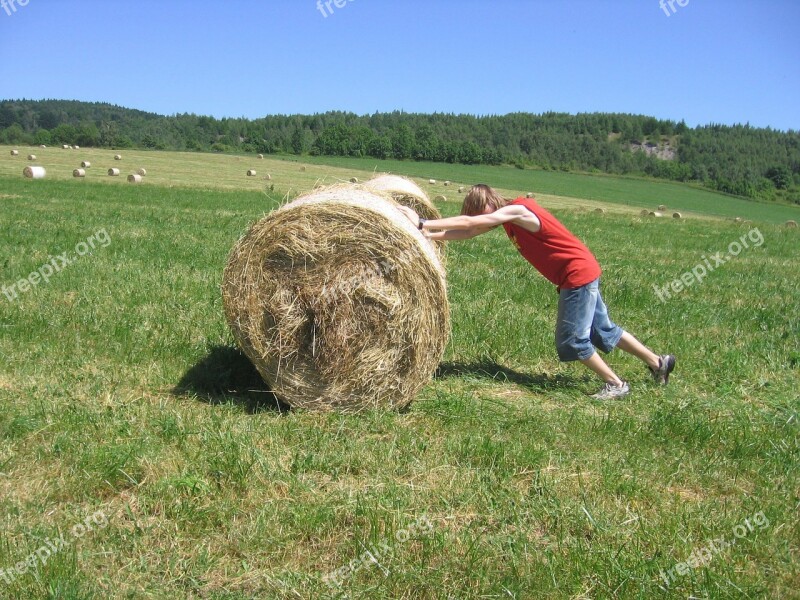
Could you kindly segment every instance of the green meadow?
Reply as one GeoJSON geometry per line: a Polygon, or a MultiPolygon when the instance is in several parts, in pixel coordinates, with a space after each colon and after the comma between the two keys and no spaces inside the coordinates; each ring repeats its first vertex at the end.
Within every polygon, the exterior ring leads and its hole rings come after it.
{"type": "Polygon", "coordinates": [[[309,158],[300,162],[275,158],[127,151],[117,165],[110,150],[21,149],[19,158],[0,146],[0,509],[0,599],[276,599],[800,598],[800,397],[800,231],[781,224],[799,213],[795,207],[754,203],[672,183],[506,168],[309,158]],[[522,259],[500,231],[447,246],[452,325],[446,354],[431,382],[407,410],[349,415],[290,410],[275,399],[234,343],[223,316],[220,283],[228,252],[249,224],[286,200],[319,184],[368,178],[374,170],[411,175],[432,194],[448,197],[437,204],[446,216],[459,212],[457,186],[484,180],[509,194],[532,192],[595,252],[604,270],[602,289],[613,319],[659,353],[673,352],[679,361],[668,387],[656,387],[642,364],[616,351],[606,358],[633,389],[627,399],[600,403],[588,397],[600,387],[582,366],[557,362],[553,339],[557,300],[556,290],[522,259]],[[727,261],[663,300],[656,294],[719,252],[727,261]],[[48,178],[33,182],[20,176],[31,151],[48,170],[48,178]],[[683,219],[639,217],[639,210],[662,204],[685,214],[683,219]],[[123,176],[143,166],[149,172],[142,185],[127,184],[123,176]],[[71,178],[82,159],[94,163],[83,180],[71,178]],[[47,280],[17,282],[53,265],[47,280]],[[120,179],[105,175],[111,166],[123,169],[120,179]]]}

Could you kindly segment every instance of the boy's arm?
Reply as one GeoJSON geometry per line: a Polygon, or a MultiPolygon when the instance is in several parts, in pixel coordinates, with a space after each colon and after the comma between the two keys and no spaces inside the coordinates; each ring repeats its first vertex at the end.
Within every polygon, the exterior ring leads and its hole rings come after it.
{"type": "Polygon", "coordinates": [[[528,226],[526,228],[539,230],[539,219],[528,209],[519,205],[508,205],[488,214],[473,216],[460,216],[424,221],[423,231],[434,230],[458,231],[465,230],[482,230],[477,235],[504,223],[517,220],[524,220],[528,226]]]}
{"type": "Polygon", "coordinates": [[[490,231],[494,227],[490,227],[486,228],[474,228],[463,230],[456,230],[438,231],[430,233],[427,231],[424,232],[425,237],[431,240],[450,241],[469,239],[490,231]]]}

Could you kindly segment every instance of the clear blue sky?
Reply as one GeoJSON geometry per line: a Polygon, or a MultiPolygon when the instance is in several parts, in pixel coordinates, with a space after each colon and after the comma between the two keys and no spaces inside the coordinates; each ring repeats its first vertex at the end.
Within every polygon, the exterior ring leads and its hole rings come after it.
{"type": "Polygon", "coordinates": [[[0,8],[0,98],[49,98],[107,102],[166,115],[188,112],[225,118],[346,110],[360,114],[388,111],[502,114],[513,112],[626,112],[682,120],[691,126],[715,122],[800,130],[800,0],[679,0],[673,0],[674,11],[660,8],[658,0],[350,0],[324,17],[315,0],[26,0],[15,0],[16,11],[0,8]]]}

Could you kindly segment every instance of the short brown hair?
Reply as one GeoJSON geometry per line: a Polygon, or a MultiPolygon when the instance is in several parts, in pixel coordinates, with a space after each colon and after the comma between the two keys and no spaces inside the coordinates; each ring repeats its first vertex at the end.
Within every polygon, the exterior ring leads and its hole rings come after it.
{"type": "Polygon", "coordinates": [[[509,201],[503,197],[488,185],[483,184],[473,185],[464,200],[461,211],[461,215],[472,216],[483,214],[488,205],[493,206],[495,210],[507,205],[509,201]]]}

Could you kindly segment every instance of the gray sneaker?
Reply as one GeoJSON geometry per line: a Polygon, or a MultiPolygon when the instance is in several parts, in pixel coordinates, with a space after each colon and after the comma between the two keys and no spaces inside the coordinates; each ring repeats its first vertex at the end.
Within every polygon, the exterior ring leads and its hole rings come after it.
{"type": "Polygon", "coordinates": [[[674,355],[663,355],[659,357],[660,362],[658,368],[656,369],[648,367],[655,382],[662,385],[667,385],[669,380],[670,375],[674,369],[676,364],[676,359],[674,355]]]}
{"type": "Polygon", "coordinates": [[[600,400],[610,400],[624,397],[630,393],[630,388],[627,382],[623,381],[622,385],[618,386],[611,383],[606,383],[604,387],[597,393],[592,396],[592,398],[600,400]]]}

